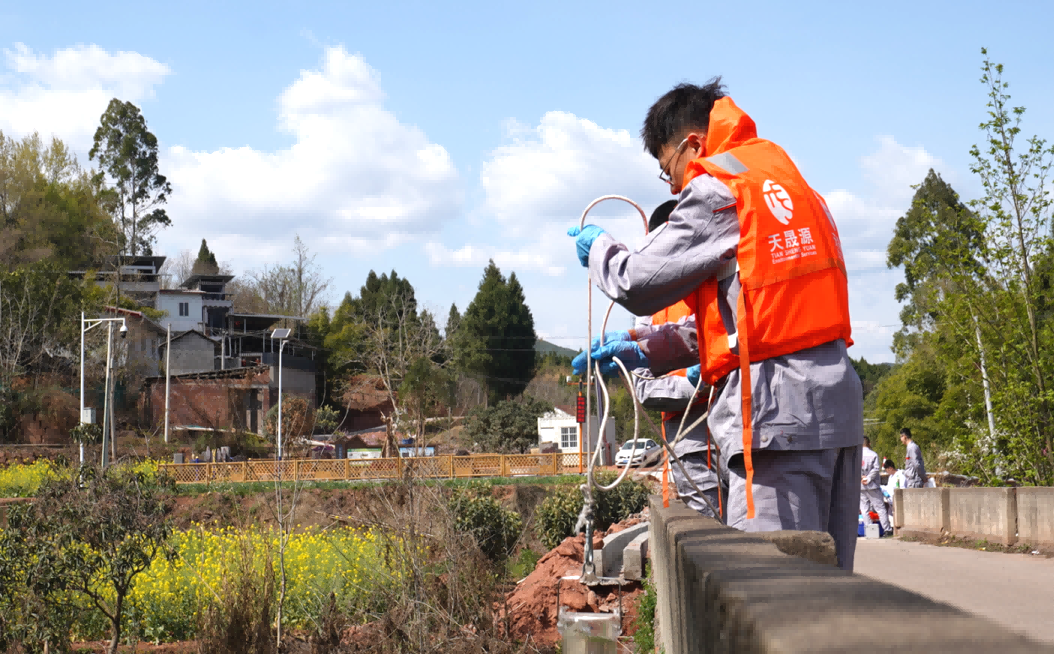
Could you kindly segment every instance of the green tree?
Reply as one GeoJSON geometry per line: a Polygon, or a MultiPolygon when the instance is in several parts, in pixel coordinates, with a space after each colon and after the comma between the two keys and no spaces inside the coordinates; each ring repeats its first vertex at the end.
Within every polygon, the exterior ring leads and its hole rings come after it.
{"type": "Polygon", "coordinates": [[[92,468],[82,468],[79,473],[54,478],[40,488],[28,522],[42,532],[53,536],[59,554],[55,565],[66,577],[68,588],[86,597],[109,621],[111,628],[110,653],[115,652],[121,639],[126,602],[136,577],[150,566],[156,557],[164,554],[164,546],[172,531],[167,515],[171,505],[174,489],[172,479],[164,477],[152,478],[134,470],[113,467],[102,471],[92,468]]]}
{"type": "Polygon", "coordinates": [[[93,183],[90,175],[81,169],[75,157],[63,142],[54,138],[46,145],[36,133],[18,141],[5,137],[0,131],[0,269],[9,269],[48,260],[68,270],[87,270],[104,263],[111,252],[107,244],[115,240],[113,226],[101,202],[102,190],[93,183]]]}
{"type": "Polygon", "coordinates": [[[146,120],[134,104],[114,98],[110,102],[95,133],[89,159],[98,161],[101,169],[96,176],[97,184],[101,186],[105,177],[109,178],[113,194],[113,216],[121,234],[120,252],[127,255],[150,254],[157,230],[172,224],[164,207],[172,188],[166,177],[158,172],[158,140],[147,128],[146,120]]]}
{"type": "Polygon", "coordinates": [[[193,265],[192,272],[196,274],[213,275],[219,273],[219,267],[214,253],[208,247],[205,239],[203,237],[197,257],[193,265]]]}
{"type": "Polygon", "coordinates": [[[477,292],[460,321],[454,355],[455,367],[482,380],[488,391],[488,400],[492,403],[521,394],[534,376],[536,365],[534,321],[515,273],[506,280],[492,260],[485,270],[477,292]]]}
{"type": "Polygon", "coordinates": [[[521,401],[505,400],[488,407],[479,407],[471,411],[465,423],[465,435],[486,452],[513,453],[525,453],[539,442],[537,419],[553,409],[551,403],[524,397],[521,401]]]}

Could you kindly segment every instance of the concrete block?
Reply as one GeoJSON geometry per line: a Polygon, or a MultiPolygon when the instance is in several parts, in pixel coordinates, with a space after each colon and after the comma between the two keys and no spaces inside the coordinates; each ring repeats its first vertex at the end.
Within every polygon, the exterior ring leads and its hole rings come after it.
{"type": "Polygon", "coordinates": [[[923,488],[921,489],[904,489],[899,492],[899,505],[903,511],[902,524],[902,529],[905,534],[917,533],[926,534],[939,534],[948,530],[949,520],[949,488],[923,488]]]}
{"type": "Polygon", "coordinates": [[[1011,545],[1017,542],[1017,513],[1015,488],[984,488],[978,487],[949,489],[949,519],[946,529],[953,534],[968,538],[992,540],[1005,545],[1011,545]]]}
{"type": "Polygon", "coordinates": [[[623,557],[626,546],[634,539],[641,534],[646,534],[649,529],[649,524],[645,522],[633,526],[604,538],[602,548],[595,553],[595,568],[598,575],[604,577],[616,577],[620,575],[623,564],[623,557]]]}
{"type": "Polygon", "coordinates": [[[639,535],[628,544],[624,550],[622,572],[623,578],[628,581],[634,580],[638,581],[644,579],[645,569],[645,565],[648,555],[649,532],[646,532],[639,535]]]}
{"type": "Polygon", "coordinates": [[[903,502],[904,490],[901,488],[895,488],[893,496],[893,527],[898,529],[904,527],[904,500],[903,502]]]}
{"type": "Polygon", "coordinates": [[[1054,488],[1026,487],[1018,487],[1016,491],[1017,521],[1018,543],[1026,543],[1034,546],[1041,545],[1048,547],[1054,546],[1054,488]]]}

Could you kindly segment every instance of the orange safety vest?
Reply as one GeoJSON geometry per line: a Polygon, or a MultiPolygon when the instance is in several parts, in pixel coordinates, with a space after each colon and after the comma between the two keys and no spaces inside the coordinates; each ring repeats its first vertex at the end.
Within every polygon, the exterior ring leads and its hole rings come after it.
{"type": "Polygon", "coordinates": [[[736,343],[731,343],[720,314],[718,279],[707,280],[686,301],[697,317],[702,378],[712,386],[738,366],[742,380],[743,451],[747,480],[747,518],[754,518],[752,483],[752,417],[750,363],[788,354],[840,339],[852,346],[846,271],[837,228],[824,199],[808,185],[788,155],[776,144],[757,137],[755,123],[728,98],[721,98],[712,109],[703,156],[687,164],[683,185],[700,175],[709,174],[726,185],[734,195],[740,228],[737,259],[741,289],[736,310],[736,343]]]}

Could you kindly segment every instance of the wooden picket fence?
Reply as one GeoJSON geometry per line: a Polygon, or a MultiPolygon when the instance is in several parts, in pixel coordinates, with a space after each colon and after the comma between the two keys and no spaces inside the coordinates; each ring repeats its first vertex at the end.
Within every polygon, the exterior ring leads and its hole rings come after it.
{"type": "Polygon", "coordinates": [[[239,462],[164,464],[159,465],[160,470],[173,477],[178,484],[203,484],[227,482],[282,481],[378,481],[401,478],[409,474],[416,478],[448,479],[465,478],[527,476],[550,476],[564,474],[576,474],[585,470],[588,454],[570,453],[507,455],[496,454],[460,456],[447,455],[411,458],[335,459],[261,460],[239,462]]]}

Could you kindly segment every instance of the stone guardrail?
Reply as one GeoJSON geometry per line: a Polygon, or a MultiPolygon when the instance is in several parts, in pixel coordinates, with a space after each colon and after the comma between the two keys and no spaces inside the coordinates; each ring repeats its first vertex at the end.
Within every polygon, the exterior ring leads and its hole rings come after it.
{"type": "Polygon", "coordinates": [[[846,573],[825,562],[833,562],[833,541],[823,532],[744,533],[703,517],[676,500],[665,509],[660,496],[651,496],[650,548],[657,599],[658,635],[665,652],[938,652],[1047,652],[1051,647],[1016,634],[989,620],[865,576],[846,573]]]}
{"type": "Polygon", "coordinates": [[[973,539],[984,539],[1006,545],[1054,546],[1054,488],[1040,487],[1018,487],[978,488],[949,488],[899,489],[895,490],[893,523],[899,534],[906,536],[939,535],[945,533],[973,539]]]}

